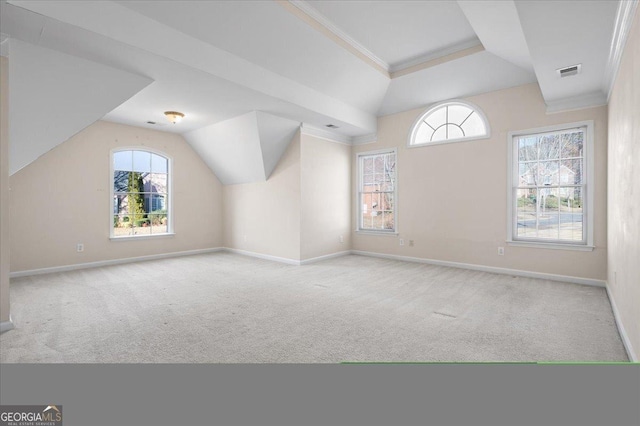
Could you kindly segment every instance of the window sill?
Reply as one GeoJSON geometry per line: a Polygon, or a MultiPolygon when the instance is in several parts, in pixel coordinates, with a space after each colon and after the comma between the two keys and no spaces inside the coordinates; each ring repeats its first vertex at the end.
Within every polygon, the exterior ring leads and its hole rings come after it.
{"type": "Polygon", "coordinates": [[[588,245],[577,245],[557,243],[528,242],[524,241],[506,241],[509,246],[525,247],[534,248],[551,249],[560,250],[583,251],[593,251],[595,247],[588,245]]]}
{"type": "Polygon", "coordinates": [[[112,241],[122,241],[143,240],[163,238],[173,238],[175,235],[175,233],[162,233],[164,234],[145,235],[123,236],[117,237],[111,236],[110,239],[112,241]]]}
{"type": "Polygon", "coordinates": [[[357,229],[355,230],[356,234],[364,235],[383,236],[398,237],[399,233],[395,231],[379,231],[361,230],[357,229]]]}

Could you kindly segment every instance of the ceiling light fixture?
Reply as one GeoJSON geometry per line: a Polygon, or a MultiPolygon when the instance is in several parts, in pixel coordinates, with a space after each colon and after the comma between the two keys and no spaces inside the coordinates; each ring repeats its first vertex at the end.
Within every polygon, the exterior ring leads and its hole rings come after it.
{"type": "Polygon", "coordinates": [[[180,112],[174,111],[166,111],[164,113],[167,118],[171,123],[175,124],[179,122],[183,117],[184,119],[184,114],[180,112]]]}

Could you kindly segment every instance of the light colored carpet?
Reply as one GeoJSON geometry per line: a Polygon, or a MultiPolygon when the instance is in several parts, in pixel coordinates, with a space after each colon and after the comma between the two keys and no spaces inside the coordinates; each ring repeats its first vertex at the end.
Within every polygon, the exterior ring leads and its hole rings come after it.
{"type": "Polygon", "coordinates": [[[357,361],[627,361],[604,288],[593,287],[352,255],[304,266],[292,266],[226,253],[200,255],[13,279],[11,289],[13,319],[17,328],[0,336],[0,362],[9,363],[327,363],[357,361]]]}

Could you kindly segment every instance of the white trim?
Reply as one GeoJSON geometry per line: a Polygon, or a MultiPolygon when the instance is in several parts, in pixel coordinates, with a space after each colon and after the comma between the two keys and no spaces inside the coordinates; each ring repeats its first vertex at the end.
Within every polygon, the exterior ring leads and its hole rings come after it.
{"type": "Polygon", "coordinates": [[[473,270],[506,275],[512,275],[524,277],[541,279],[602,287],[606,286],[606,281],[587,278],[560,275],[521,270],[464,263],[431,259],[402,256],[355,250],[351,250],[351,254],[411,262],[428,264],[473,270]]]}
{"type": "Polygon", "coordinates": [[[173,197],[173,158],[165,152],[148,147],[144,145],[129,146],[117,147],[110,150],[109,160],[110,162],[110,171],[109,184],[110,190],[109,237],[111,241],[117,240],[124,241],[130,241],[135,238],[156,238],[161,237],[174,236],[173,197]],[[114,157],[115,153],[124,151],[139,151],[148,152],[162,157],[167,160],[167,187],[166,191],[167,200],[167,204],[166,208],[168,221],[167,226],[167,232],[162,234],[135,236],[136,235],[116,237],[114,234],[114,186],[114,157]]]}
{"type": "Polygon", "coordinates": [[[224,249],[219,247],[217,248],[199,249],[176,252],[165,253],[127,258],[114,259],[101,261],[91,262],[69,265],[51,267],[29,270],[10,272],[10,278],[16,278],[28,276],[70,271],[91,268],[146,261],[185,256],[209,253],[222,251],[224,249]]]}
{"type": "Polygon", "coordinates": [[[414,148],[446,144],[460,142],[465,142],[477,140],[489,139],[491,136],[491,127],[488,119],[480,107],[473,103],[466,100],[458,99],[452,99],[432,104],[417,117],[410,128],[406,144],[407,148],[414,148]],[[438,109],[453,104],[461,105],[471,109],[479,115],[485,126],[485,134],[481,135],[450,139],[416,144],[412,144],[415,135],[425,116],[438,109]]]}
{"type": "Polygon", "coordinates": [[[359,152],[355,153],[356,168],[355,211],[356,228],[355,233],[365,233],[381,235],[399,235],[398,226],[398,187],[399,177],[398,173],[399,169],[398,164],[398,154],[396,146],[372,151],[359,152]],[[360,161],[361,157],[380,154],[386,154],[389,153],[394,153],[396,161],[396,179],[394,187],[394,229],[389,231],[370,229],[360,229],[360,211],[362,207],[360,201],[361,175],[360,171],[361,169],[360,161]]]}
{"type": "Polygon", "coordinates": [[[301,265],[305,265],[322,261],[344,256],[349,255],[351,254],[351,250],[344,250],[346,251],[342,251],[329,254],[316,257],[302,260],[298,263],[301,265]]]}
{"type": "Polygon", "coordinates": [[[301,264],[300,260],[291,259],[255,252],[239,249],[225,247],[223,250],[228,252],[247,256],[261,259],[273,261],[286,264],[297,266],[301,264]]]}
{"type": "Polygon", "coordinates": [[[561,248],[552,246],[563,246],[569,250],[575,250],[592,251],[594,246],[594,175],[595,171],[594,162],[595,133],[593,120],[587,120],[578,122],[560,124],[531,129],[512,131],[508,132],[507,139],[507,237],[507,244],[539,248],[561,248]],[[515,217],[513,210],[514,204],[514,169],[516,165],[516,153],[513,148],[515,137],[525,135],[560,131],[582,127],[586,127],[585,134],[586,139],[584,148],[586,153],[585,157],[586,179],[585,186],[586,194],[582,197],[586,198],[586,208],[583,208],[583,226],[586,226],[587,235],[583,244],[564,244],[559,241],[540,242],[540,240],[514,239],[515,217]]]}
{"type": "Polygon", "coordinates": [[[638,358],[635,354],[632,344],[622,322],[620,314],[614,299],[611,293],[610,287],[607,282],[606,289],[607,295],[611,305],[613,313],[617,328],[626,351],[628,356],[629,360],[633,362],[639,362],[638,358]]]}
{"type": "Polygon", "coordinates": [[[316,21],[336,36],[348,44],[354,49],[388,72],[390,68],[389,64],[377,56],[338,27],[325,16],[306,2],[301,0],[289,0],[289,3],[296,7],[316,21]]]}
{"type": "Polygon", "coordinates": [[[377,135],[378,134],[374,133],[372,134],[357,136],[352,137],[352,145],[361,145],[373,143],[377,142],[377,135]]]}
{"type": "Polygon", "coordinates": [[[15,328],[11,315],[9,315],[9,320],[7,321],[0,322],[0,333],[2,333],[6,332],[15,328]]]}
{"type": "Polygon", "coordinates": [[[352,138],[349,136],[338,134],[328,130],[318,128],[305,123],[300,124],[300,130],[301,134],[307,135],[327,140],[333,142],[339,143],[347,145],[352,145],[352,138]]]}
{"type": "Polygon", "coordinates": [[[175,235],[175,233],[161,233],[163,234],[158,234],[130,235],[126,236],[110,237],[110,241],[119,242],[127,241],[144,240],[163,238],[173,238],[175,235]]]}
{"type": "Polygon", "coordinates": [[[357,228],[353,231],[356,233],[362,235],[380,236],[384,236],[397,237],[400,233],[396,231],[371,230],[365,229],[357,229],[357,228]]]}
{"type": "Polygon", "coordinates": [[[562,243],[549,243],[537,241],[523,241],[517,240],[515,241],[509,241],[505,242],[510,246],[523,247],[535,248],[550,249],[562,250],[585,251],[592,251],[596,248],[592,245],[588,245],[569,243],[564,244],[562,243]]]}
{"type": "Polygon", "coordinates": [[[605,71],[604,86],[605,93],[607,94],[606,98],[607,104],[610,98],[617,75],[626,43],[633,21],[638,0],[619,1],[619,3],[610,49],[609,57],[607,63],[607,67],[605,71]]]}
{"type": "Polygon", "coordinates": [[[571,111],[602,106],[607,104],[607,98],[606,94],[600,91],[580,95],[571,97],[570,97],[553,100],[549,100],[545,101],[546,105],[546,113],[549,114],[571,111]]]}
{"type": "Polygon", "coordinates": [[[475,38],[445,48],[434,51],[409,59],[397,62],[390,65],[389,70],[390,73],[394,73],[418,65],[456,53],[470,48],[482,45],[481,41],[476,36],[475,38]]]}

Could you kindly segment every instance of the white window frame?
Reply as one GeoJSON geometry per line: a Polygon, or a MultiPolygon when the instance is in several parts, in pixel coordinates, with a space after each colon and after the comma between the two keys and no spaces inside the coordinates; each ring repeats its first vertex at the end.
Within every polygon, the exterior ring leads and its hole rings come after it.
{"type": "Polygon", "coordinates": [[[491,130],[489,122],[485,114],[478,106],[471,102],[464,100],[455,99],[441,102],[432,105],[415,120],[408,135],[407,144],[407,148],[414,148],[438,145],[460,142],[464,142],[487,139],[491,137],[491,130]],[[483,121],[485,126],[485,134],[437,141],[421,143],[413,143],[414,140],[419,127],[425,118],[434,111],[449,105],[459,105],[471,108],[474,112],[478,114],[483,121]]]}
{"type": "Polygon", "coordinates": [[[110,196],[109,233],[111,241],[125,241],[151,239],[171,237],[175,235],[173,226],[174,222],[173,205],[173,191],[172,187],[173,173],[173,160],[171,156],[161,151],[146,147],[136,146],[129,146],[127,147],[120,147],[110,150],[109,161],[110,159],[110,173],[109,178],[110,196]],[[115,236],[113,224],[114,216],[114,154],[122,151],[138,151],[147,152],[161,156],[167,159],[167,196],[168,200],[167,205],[167,233],[144,235],[137,235],[115,236]]]}
{"type": "Polygon", "coordinates": [[[507,244],[513,246],[584,251],[592,251],[594,247],[594,137],[594,120],[583,121],[509,132],[507,142],[508,146],[507,201],[507,218],[508,222],[507,233],[507,244]],[[517,156],[518,152],[514,145],[517,138],[522,136],[563,131],[582,127],[586,128],[584,146],[584,164],[586,177],[583,208],[583,225],[585,229],[583,241],[570,242],[566,241],[557,241],[545,239],[521,238],[515,237],[517,224],[515,204],[517,200],[515,193],[518,183],[519,174],[517,168],[519,164],[517,156]]]}
{"type": "Polygon", "coordinates": [[[372,151],[369,151],[356,153],[356,198],[356,227],[355,232],[360,234],[381,235],[394,236],[398,235],[398,154],[396,148],[389,148],[372,151]],[[392,230],[361,228],[361,220],[362,206],[361,199],[362,177],[362,158],[370,155],[391,154],[391,153],[395,154],[396,168],[395,176],[396,180],[393,193],[394,197],[394,206],[393,210],[394,218],[394,229],[392,230]]]}

